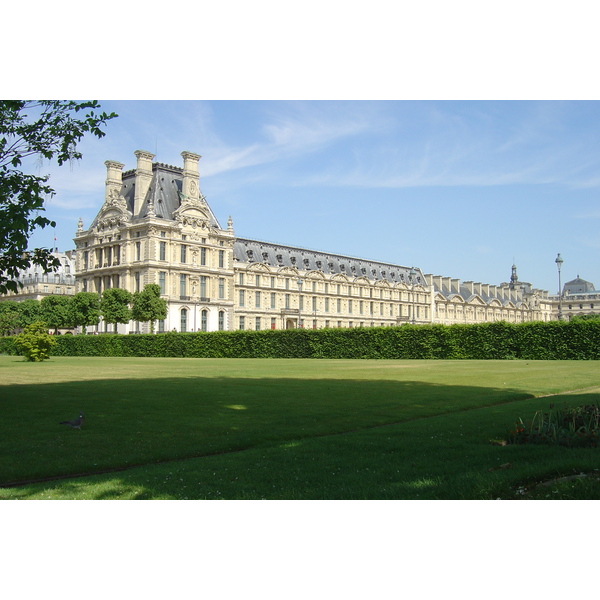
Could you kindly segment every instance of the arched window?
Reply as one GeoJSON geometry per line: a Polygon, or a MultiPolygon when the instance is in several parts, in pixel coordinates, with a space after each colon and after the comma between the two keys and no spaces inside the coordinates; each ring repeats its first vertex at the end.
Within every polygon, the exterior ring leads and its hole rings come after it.
{"type": "Polygon", "coordinates": [[[207,331],[207,325],[208,311],[205,309],[201,311],[201,330],[205,332],[207,331]]]}
{"type": "Polygon", "coordinates": [[[181,316],[180,331],[182,332],[186,332],[187,330],[187,315],[188,311],[186,308],[182,308],[184,309],[181,309],[181,316]]]}
{"type": "Polygon", "coordinates": [[[218,329],[222,331],[225,327],[225,315],[224,311],[219,311],[218,316],[218,329]]]}

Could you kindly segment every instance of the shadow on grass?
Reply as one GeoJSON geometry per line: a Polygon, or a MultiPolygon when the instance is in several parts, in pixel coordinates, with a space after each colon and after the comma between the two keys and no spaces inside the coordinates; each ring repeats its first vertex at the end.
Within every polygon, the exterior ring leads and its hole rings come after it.
{"type": "Polygon", "coordinates": [[[130,379],[85,381],[45,384],[3,386],[0,407],[3,417],[0,423],[0,484],[95,473],[169,461],[272,446],[290,441],[355,431],[432,416],[525,399],[532,396],[518,390],[452,385],[440,385],[416,381],[314,379],[271,379],[183,377],[146,380],[130,379]],[[74,430],[58,422],[76,417],[83,409],[87,420],[81,430],[74,430]]]}
{"type": "MultiPolygon", "coordinates": [[[[526,416],[548,406],[549,398],[538,398],[522,403],[472,406],[481,410],[458,409],[454,412],[380,426],[363,424],[350,433],[335,432],[332,424],[330,434],[306,432],[304,437],[292,437],[300,431],[290,428],[268,443],[258,435],[255,445],[248,445],[243,451],[222,453],[141,466],[121,472],[23,486],[0,491],[0,498],[27,499],[348,499],[468,499],[520,498],[516,491],[521,485],[570,474],[576,469],[593,469],[597,464],[598,449],[570,449],[559,447],[516,445],[501,447],[489,444],[490,438],[501,435],[519,415],[526,416]],[[507,469],[496,468],[507,463],[512,466],[507,469]]],[[[597,394],[562,396],[571,405],[600,400],[597,394]]],[[[549,492],[550,499],[561,497],[549,492]]]]}

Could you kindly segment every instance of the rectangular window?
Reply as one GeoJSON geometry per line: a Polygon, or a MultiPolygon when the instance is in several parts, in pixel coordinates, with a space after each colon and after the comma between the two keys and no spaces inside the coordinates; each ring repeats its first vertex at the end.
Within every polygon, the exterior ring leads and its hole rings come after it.
{"type": "Polygon", "coordinates": [[[257,330],[257,331],[261,329],[261,319],[260,317],[256,317],[255,322],[255,330],[257,330]]]}
{"type": "Polygon", "coordinates": [[[271,293],[270,296],[270,305],[271,309],[275,309],[276,307],[276,295],[275,293],[271,293]]]}
{"type": "Polygon", "coordinates": [[[134,276],[135,286],[135,291],[138,292],[140,291],[140,274],[139,272],[135,272],[134,276]]]}
{"type": "Polygon", "coordinates": [[[207,276],[200,276],[200,294],[201,298],[206,298],[207,296],[207,276]]]}
{"type": "Polygon", "coordinates": [[[225,256],[225,254],[224,250],[219,250],[219,268],[224,268],[225,256]]]}
{"type": "Polygon", "coordinates": [[[290,294],[285,294],[285,308],[288,309],[290,308],[290,294]]]}
{"type": "Polygon", "coordinates": [[[200,264],[203,266],[204,266],[208,263],[206,263],[207,256],[207,252],[205,247],[202,247],[201,250],[201,254],[200,258],[201,258],[200,264]]]}
{"type": "Polygon", "coordinates": [[[180,262],[182,263],[186,263],[187,259],[187,246],[182,244],[180,247],[180,262]]]}
{"type": "Polygon", "coordinates": [[[159,272],[159,278],[160,294],[165,296],[166,292],[166,272],[159,272]]]}
{"type": "Polygon", "coordinates": [[[166,260],[166,242],[160,240],[159,245],[159,260],[164,261],[166,260]]]}
{"type": "Polygon", "coordinates": [[[180,297],[184,298],[187,294],[187,276],[184,274],[180,274],[180,297]]]}
{"type": "Polygon", "coordinates": [[[88,269],[89,257],[89,251],[85,251],[84,254],[84,269],[88,269]]]}
{"type": "Polygon", "coordinates": [[[260,287],[260,275],[256,275],[255,278],[255,283],[256,287],[260,287]]]}
{"type": "Polygon", "coordinates": [[[341,313],[341,299],[338,298],[336,301],[337,307],[337,313],[341,313]]]}
{"type": "Polygon", "coordinates": [[[244,316],[240,316],[239,319],[239,328],[240,330],[244,330],[245,328],[245,318],[244,316]]]}
{"type": "Polygon", "coordinates": [[[218,287],[219,300],[220,299],[224,299],[225,297],[225,279],[223,278],[219,278],[218,287]]]}
{"type": "Polygon", "coordinates": [[[348,303],[348,313],[351,314],[353,313],[353,308],[352,304],[353,304],[351,300],[349,300],[348,303]]]}
{"type": "Polygon", "coordinates": [[[301,294],[299,297],[299,309],[302,310],[304,309],[304,298],[301,294]]]}
{"type": "Polygon", "coordinates": [[[225,315],[224,311],[219,311],[218,318],[218,328],[220,331],[224,330],[224,327],[225,315]]]}
{"type": "Polygon", "coordinates": [[[245,294],[244,290],[239,290],[239,305],[240,307],[244,307],[245,305],[245,294]]]}
{"type": "Polygon", "coordinates": [[[275,277],[272,277],[270,278],[271,282],[271,288],[274,289],[275,287],[275,277]]]}
{"type": "Polygon", "coordinates": [[[312,311],[315,312],[317,311],[317,297],[312,297],[312,311]]]}
{"type": "Polygon", "coordinates": [[[244,273],[239,273],[239,285],[244,285],[244,273]]]}
{"type": "Polygon", "coordinates": [[[259,291],[255,292],[255,306],[256,308],[260,308],[260,304],[261,295],[259,291]]]}
{"type": "Polygon", "coordinates": [[[325,312],[328,313],[329,311],[329,297],[325,298],[325,312]]]}
{"type": "Polygon", "coordinates": [[[136,261],[140,261],[141,259],[141,242],[137,242],[135,243],[136,251],[136,261]]]}

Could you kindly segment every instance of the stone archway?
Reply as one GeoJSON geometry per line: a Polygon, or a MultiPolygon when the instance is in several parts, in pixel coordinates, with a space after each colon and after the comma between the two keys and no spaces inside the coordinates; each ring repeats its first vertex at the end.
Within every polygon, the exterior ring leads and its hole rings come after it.
{"type": "Polygon", "coordinates": [[[293,329],[297,327],[297,324],[295,319],[288,318],[285,322],[285,328],[288,329],[293,329]]]}

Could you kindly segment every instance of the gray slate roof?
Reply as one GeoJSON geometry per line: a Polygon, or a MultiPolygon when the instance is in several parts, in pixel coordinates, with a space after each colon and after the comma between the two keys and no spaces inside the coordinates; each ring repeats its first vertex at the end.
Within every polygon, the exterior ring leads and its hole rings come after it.
{"type": "MultiPolygon", "coordinates": [[[[341,273],[352,279],[358,277],[365,277],[371,280],[386,280],[391,284],[402,282],[410,283],[409,278],[410,267],[390,264],[300,248],[249,239],[237,238],[234,245],[234,260],[241,263],[262,263],[272,267],[291,267],[302,271],[313,270],[322,272],[330,275],[341,273]]],[[[425,277],[419,268],[414,268],[417,272],[417,282],[426,285],[425,277]]]]}

